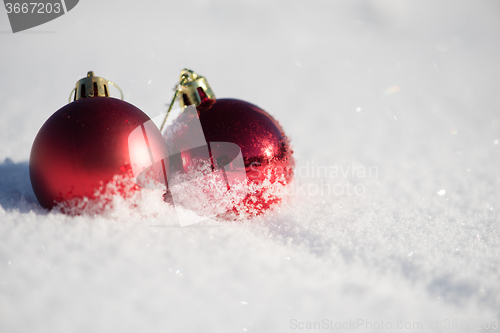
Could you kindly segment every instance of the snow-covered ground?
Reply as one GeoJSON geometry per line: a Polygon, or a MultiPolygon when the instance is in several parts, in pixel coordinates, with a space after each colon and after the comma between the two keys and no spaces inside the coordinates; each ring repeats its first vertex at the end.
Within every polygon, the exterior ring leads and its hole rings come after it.
{"type": "Polygon", "coordinates": [[[471,332],[479,328],[489,332],[500,326],[500,1],[246,1],[110,1],[82,0],[73,10],[58,19],[22,33],[12,35],[5,10],[0,10],[0,281],[0,332],[281,332],[334,330],[471,332]],[[127,100],[154,118],[164,112],[181,69],[188,67],[206,76],[217,96],[239,98],[255,103],[277,117],[292,140],[297,164],[295,183],[280,210],[248,221],[227,222],[218,227],[166,227],[174,213],[155,196],[145,196],[134,209],[126,202],[116,202],[115,208],[102,215],[73,217],[42,209],[34,197],[28,175],[29,152],[36,133],[47,118],[66,103],[73,84],[90,70],[119,84],[127,100]]]}

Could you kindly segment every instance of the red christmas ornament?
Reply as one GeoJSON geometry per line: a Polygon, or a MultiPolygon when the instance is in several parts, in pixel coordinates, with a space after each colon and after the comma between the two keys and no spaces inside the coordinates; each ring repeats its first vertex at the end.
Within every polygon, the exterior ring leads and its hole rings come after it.
{"type": "MultiPolygon", "coordinates": [[[[108,88],[111,82],[95,76],[90,71],[87,77],[78,81],[75,90],[74,101],[55,112],[45,123],[37,134],[32,147],[29,165],[30,178],[35,195],[42,206],[49,209],[59,203],[68,204],[74,199],[90,198],[96,200],[108,184],[114,184],[114,194],[126,195],[138,188],[134,180],[143,170],[148,169],[149,175],[156,167],[156,180],[165,183],[160,174],[164,177],[163,166],[168,170],[168,159],[162,160],[167,154],[163,138],[148,116],[136,107],[124,101],[109,97],[108,88]]],[[[140,178],[144,178],[144,172],[140,178]]]]}
{"type": "Polygon", "coordinates": [[[181,106],[185,107],[191,105],[196,106],[196,112],[190,112],[188,107],[173,123],[166,134],[171,152],[180,152],[170,157],[171,175],[187,173],[200,162],[208,161],[213,172],[222,170],[221,181],[226,181],[228,191],[231,187],[232,170],[234,172],[233,178],[238,177],[237,173],[243,171],[248,192],[241,201],[235,202],[231,210],[236,213],[260,214],[281,201],[283,187],[292,180],[294,163],[293,153],[287,137],[278,122],[265,111],[258,107],[245,101],[234,99],[216,99],[206,79],[189,70],[183,70],[174,101],[178,94],[181,106]],[[240,152],[244,165],[232,165],[240,152]],[[204,137],[208,145],[200,146],[199,137],[204,137]]]}

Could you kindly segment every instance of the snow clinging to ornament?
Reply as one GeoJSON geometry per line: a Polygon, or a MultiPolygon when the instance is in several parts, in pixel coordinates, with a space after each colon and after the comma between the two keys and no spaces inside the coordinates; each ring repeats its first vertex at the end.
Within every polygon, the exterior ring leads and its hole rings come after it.
{"type": "Polygon", "coordinates": [[[259,215],[281,202],[287,185],[292,180],[294,164],[293,152],[288,139],[278,122],[265,111],[258,107],[245,101],[234,99],[216,99],[206,79],[190,70],[184,69],[171,104],[161,128],[162,133],[166,138],[170,155],[169,188],[174,203],[194,210],[199,214],[231,218],[259,215]],[[167,128],[166,121],[176,99],[185,110],[167,128]]]}
{"type": "Polygon", "coordinates": [[[156,182],[167,183],[163,169],[168,170],[168,155],[165,142],[158,129],[147,115],[136,107],[122,100],[110,97],[109,88],[114,83],[89,73],[75,84],[73,101],[55,112],[43,125],[35,138],[30,155],[29,168],[30,178],[34,193],[42,207],[50,209],[57,205],[61,205],[69,211],[75,207],[83,209],[90,202],[103,208],[116,194],[126,198],[137,191],[142,181],[150,181],[144,178],[155,178],[156,182]],[[153,156],[158,163],[152,163],[153,156]]]}

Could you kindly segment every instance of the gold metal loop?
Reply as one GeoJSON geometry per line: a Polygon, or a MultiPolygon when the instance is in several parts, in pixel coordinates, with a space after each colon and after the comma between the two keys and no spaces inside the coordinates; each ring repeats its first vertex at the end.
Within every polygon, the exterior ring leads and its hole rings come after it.
{"type": "MultiPolygon", "coordinates": [[[[73,88],[69,96],[68,103],[71,103],[72,101],[72,96],[76,90],[76,88],[73,88]]],[[[73,99],[74,102],[76,96],[74,96],[73,99]]]]}
{"type": "Polygon", "coordinates": [[[160,132],[163,133],[164,130],[166,125],[167,121],[169,115],[178,96],[180,89],[181,85],[185,83],[187,81],[188,77],[183,75],[181,75],[181,81],[177,84],[175,88],[175,92],[170,104],[167,112],[162,124],[160,128],[160,132]]]}
{"type": "Polygon", "coordinates": [[[120,93],[120,97],[122,101],[124,98],[124,97],[123,93],[121,89],[118,85],[111,81],[108,81],[108,84],[115,86],[119,91],[120,93]]]}

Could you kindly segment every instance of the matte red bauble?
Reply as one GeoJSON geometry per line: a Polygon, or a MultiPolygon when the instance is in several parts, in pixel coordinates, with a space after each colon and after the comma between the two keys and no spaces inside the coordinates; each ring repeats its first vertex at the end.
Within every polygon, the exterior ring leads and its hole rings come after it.
{"type": "MultiPolygon", "coordinates": [[[[35,195],[42,206],[49,209],[60,203],[67,203],[74,199],[89,198],[97,198],[102,191],[110,182],[117,182],[117,176],[135,180],[138,172],[152,165],[151,156],[148,152],[148,147],[153,147],[155,142],[147,142],[156,140],[155,156],[167,155],[161,134],[155,127],[147,126],[152,123],[149,117],[135,106],[116,98],[108,97],[108,81],[94,76],[90,71],[87,77],[77,82],[74,101],[55,112],[45,123],[37,134],[32,147],[29,165],[30,178],[35,195]],[[139,132],[141,135],[132,135],[139,132]]],[[[137,189],[135,182],[114,183],[116,193],[125,196],[131,191],[137,189]]]]}
{"type": "Polygon", "coordinates": [[[205,78],[189,70],[183,70],[178,91],[181,106],[196,105],[196,113],[190,112],[188,107],[174,122],[167,133],[170,152],[180,152],[170,157],[171,175],[187,173],[199,162],[208,159],[213,171],[223,170],[222,180],[227,182],[227,188],[230,189],[231,170],[238,171],[237,165],[230,165],[240,153],[244,164],[242,165],[248,192],[242,200],[234,205],[231,210],[237,213],[249,213],[257,216],[281,201],[283,187],[292,180],[294,163],[293,153],[288,139],[279,123],[265,111],[250,103],[235,99],[216,99],[205,78]],[[201,148],[197,142],[200,136],[205,138],[206,146],[201,148]],[[231,148],[231,143],[235,148],[231,148]]]}

